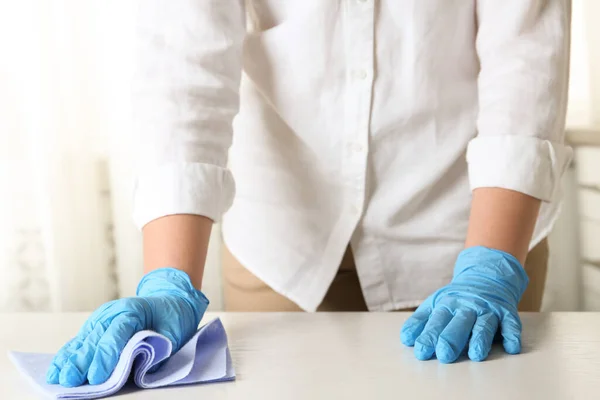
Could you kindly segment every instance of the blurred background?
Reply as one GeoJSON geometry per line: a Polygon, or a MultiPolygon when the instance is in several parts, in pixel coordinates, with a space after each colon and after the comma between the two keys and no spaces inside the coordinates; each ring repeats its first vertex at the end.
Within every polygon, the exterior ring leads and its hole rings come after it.
{"type": "MultiPolygon", "coordinates": [[[[124,0],[0,0],[0,311],[88,311],[115,297],[134,295],[136,286],[142,274],[141,236],[131,220],[133,167],[129,88],[132,66],[133,2],[124,0]]],[[[575,149],[575,159],[564,179],[565,196],[562,214],[550,238],[551,262],[543,310],[600,310],[600,0],[573,0],[571,81],[567,125],[567,140],[575,149]]],[[[208,258],[203,290],[211,301],[211,310],[221,308],[219,228],[214,229],[208,258]]]]}

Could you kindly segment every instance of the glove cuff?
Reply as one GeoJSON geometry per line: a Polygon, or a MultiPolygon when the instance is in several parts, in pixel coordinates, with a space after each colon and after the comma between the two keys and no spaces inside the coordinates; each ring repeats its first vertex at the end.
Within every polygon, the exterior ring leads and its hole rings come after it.
{"type": "Polygon", "coordinates": [[[199,323],[209,304],[209,301],[204,294],[193,286],[187,273],[175,268],[167,267],[154,270],[145,275],[139,283],[136,291],[136,295],[142,297],[153,297],[166,295],[177,296],[187,301],[193,309],[197,323],[199,323]]]}
{"type": "Polygon", "coordinates": [[[529,279],[525,270],[519,261],[512,255],[506,252],[481,246],[464,249],[458,256],[454,271],[453,281],[461,280],[472,272],[476,273],[481,276],[484,276],[497,282],[510,289],[518,302],[528,285],[529,279]]]}

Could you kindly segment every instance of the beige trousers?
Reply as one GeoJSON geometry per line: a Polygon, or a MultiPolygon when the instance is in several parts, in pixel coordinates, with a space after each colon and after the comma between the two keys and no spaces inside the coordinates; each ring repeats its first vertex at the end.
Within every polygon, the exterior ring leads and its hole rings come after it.
{"type": "MultiPolygon", "coordinates": [[[[224,291],[224,305],[226,311],[302,311],[299,307],[290,300],[276,292],[249,271],[223,245],[223,258],[222,263],[224,291]]],[[[317,311],[368,311],[362,292],[350,247],[348,247],[335,278],[317,311]]],[[[529,285],[524,294],[519,305],[519,311],[540,311],[546,278],[549,253],[547,239],[543,241],[531,250],[527,257],[524,267],[530,279],[529,285]]]]}

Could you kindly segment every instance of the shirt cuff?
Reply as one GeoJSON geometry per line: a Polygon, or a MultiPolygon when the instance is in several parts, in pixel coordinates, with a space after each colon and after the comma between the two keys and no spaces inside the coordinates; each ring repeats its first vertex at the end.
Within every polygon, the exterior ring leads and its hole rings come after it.
{"type": "Polygon", "coordinates": [[[532,137],[507,135],[505,136],[484,136],[473,139],[469,144],[467,151],[467,158],[471,190],[482,187],[496,187],[517,191],[547,202],[553,201],[559,191],[561,178],[572,157],[572,148],[559,143],[532,137]]]}
{"type": "Polygon", "coordinates": [[[138,174],[135,182],[133,203],[134,207],[133,214],[134,223],[140,229],[153,220],[167,215],[184,214],[202,215],[211,219],[216,222],[220,221],[222,214],[228,210],[234,200],[235,186],[231,172],[227,169],[216,165],[199,163],[171,163],[145,169],[138,174]]]}

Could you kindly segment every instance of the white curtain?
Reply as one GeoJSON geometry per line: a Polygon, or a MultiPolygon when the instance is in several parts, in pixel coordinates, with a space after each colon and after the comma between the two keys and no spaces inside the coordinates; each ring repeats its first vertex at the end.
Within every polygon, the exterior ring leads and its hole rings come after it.
{"type": "MultiPolygon", "coordinates": [[[[0,3],[0,311],[55,311],[90,310],[113,298],[132,295],[142,272],[141,236],[131,223],[132,139],[130,126],[129,81],[132,64],[133,0],[20,0],[0,3]]],[[[600,33],[594,20],[600,13],[600,3],[593,0],[574,0],[573,74],[569,114],[570,123],[576,125],[600,125],[600,100],[600,33]]],[[[209,253],[204,290],[217,310],[221,304],[218,230],[216,228],[209,253]]]]}
{"type": "MultiPolygon", "coordinates": [[[[109,69],[115,72],[119,54],[106,55],[105,40],[111,40],[113,23],[97,12],[102,10],[100,2],[74,1],[24,1],[1,3],[0,37],[2,52],[0,67],[0,117],[2,134],[0,160],[0,310],[87,310],[118,295],[118,286],[113,215],[119,211],[112,208],[110,193],[109,138],[123,133],[115,120],[122,117],[124,97],[113,96],[113,79],[119,80],[122,72],[109,76],[109,69]]],[[[137,240],[132,240],[131,246],[137,246],[137,240]]]]}

